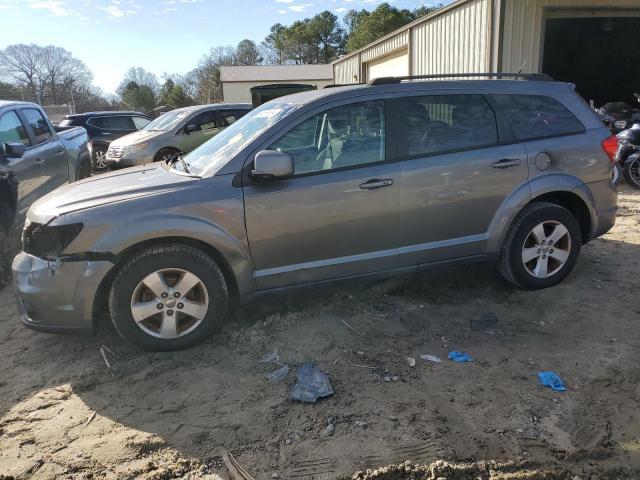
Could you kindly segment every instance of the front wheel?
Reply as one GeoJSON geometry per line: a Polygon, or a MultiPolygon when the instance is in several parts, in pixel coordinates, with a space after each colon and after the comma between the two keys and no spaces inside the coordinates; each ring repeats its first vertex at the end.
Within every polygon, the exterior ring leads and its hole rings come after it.
{"type": "Polygon", "coordinates": [[[228,303],[228,290],[223,274],[213,259],[199,249],[184,245],[165,245],[145,249],[129,260],[119,271],[114,280],[111,290],[109,303],[112,320],[117,331],[124,339],[147,350],[158,351],[176,350],[190,347],[206,339],[222,321],[226,314],[228,303]]]}
{"type": "Polygon", "coordinates": [[[640,189],[640,154],[635,154],[627,159],[624,165],[623,171],[626,182],[632,187],[636,189],[640,189]]]}
{"type": "Polygon", "coordinates": [[[580,252],[582,241],[580,225],[572,213],[563,207],[553,204],[540,202],[528,205],[517,217],[508,233],[503,245],[498,266],[500,272],[509,282],[521,288],[529,290],[543,289],[556,285],[566,278],[574,267],[580,252]]]}
{"type": "Polygon", "coordinates": [[[157,153],[154,158],[154,162],[160,162],[171,163],[176,160],[176,159],[179,154],[177,150],[169,148],[164,148],[157,153]]]}

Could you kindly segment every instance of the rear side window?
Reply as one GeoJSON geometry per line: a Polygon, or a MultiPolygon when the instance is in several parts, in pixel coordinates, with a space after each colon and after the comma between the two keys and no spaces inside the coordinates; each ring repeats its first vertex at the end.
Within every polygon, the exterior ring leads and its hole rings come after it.
{"type": "Polygon", "coordinates": [[[125,116],[114,116],[112,117],[108,117],[110,124],[109,128],[115,130],[135,130],[135,128],[131,117],[125,116]]]}
{"type": "Polygon", "coordinates": [[[565,107],[559,102],[552,98],[545,96],[523,95],[493,95],[496,101],[503,111],[517,139],[526,140],[582,133],[585,129],[581,122],[565,107]]]}
{"type": "Polygon", "coordinates": [[[143,117],[132,117],[132,119],[136,129],[140,130],[146,126],[152,121],[148,119],[143,117]]]}
{"type": "Polygon", "coordinates": [[[406,145],[406,151],[400,151],[400,157],[416,157],[436,154],[448,151],[482,147],[496,144],[499,140],[495,115],[485,98],[481,95],[433,95],[431,96],[407,97],[391,101],[398,102],[395,106],[400,115],[400,123],[397,127],[401,149],[406,145]]]}
{"type": "Polygon", "coordinates": [[[33,132],[34,136],[35,136],[36,144],[40,144],[46,142],[52,135],[47,122],[46,121],[39,110],[33,109],[24,109],[22,111],[33,132]]]}
{"type": "Polygon", "coordinates": [[[13,111],[9,111],[0,117],[0,144],[9,143],[18,143],[20,142],[27,146],[31,143],[25,128],[17,114],[13,111]]]}

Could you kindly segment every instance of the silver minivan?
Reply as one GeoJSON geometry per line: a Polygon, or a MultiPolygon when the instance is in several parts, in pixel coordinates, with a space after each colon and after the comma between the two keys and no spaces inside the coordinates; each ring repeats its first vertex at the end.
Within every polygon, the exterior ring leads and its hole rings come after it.
{"type": "Polygon", "coordinates": [[[569,84],[535,80],[406,81],[387,79],[366,85],[318,90],[276,99],[257,108],[194,151],[171,164],[146,165],[81,181],[52,192],[31,207],[23,234],[23,250],[12,263],[21,321],[32,329],[49,332],[92,332],[96,316],[108,310],[117,331],[127,340],[150,350],[168,350],[189,347],[209,336],[234,305],[274,290],[384,272],[412,271],[437,264],[477,260],[494,262],[507,280],[522,290],[548,288],[564,280],[577,262],[582,245],[610,230],[615,222],[618,195],[611,176],[618,142],[569,84]]]}
{"type": "Polygon", "coordinates": [[[241,118],[253,108],[251,104],[212,104],[180,108],[164,114],[153,121],[141,130],[122,137],[112,142],[107,151],[106,160],[111,168],[121,168],[162,161],[172,161],[177,155],[189,152],[212,138],[225,128],[241,118]]]}

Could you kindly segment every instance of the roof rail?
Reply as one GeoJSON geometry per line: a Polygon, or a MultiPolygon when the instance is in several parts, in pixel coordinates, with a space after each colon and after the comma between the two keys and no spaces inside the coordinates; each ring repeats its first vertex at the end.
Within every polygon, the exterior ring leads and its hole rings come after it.
{"type": "Polygon", "coordinates": [[[516,73],[453,73],[450,74],[416,75],[407,76],[387,77],[382,77],[374,79],[368,82],[368,86],[379,86],[384,85],[397,84],[407,80],[447,79],[448,78],[469,78],[482,77],[500,79],[508,78],[515,79],[520,79],[530,81],[544,81],[551,82],[555,81],[552,77],[544,73],[534,73],[530,74],[516,73]]]}
{"type": "Polygon", "coordinates": [[[343,87],[347,86],[364,85],[366,84],[360,82],[359,83],[347,84],[332,84],[326,85],[322,88],[324,89],[327,89],[343,87]]]}

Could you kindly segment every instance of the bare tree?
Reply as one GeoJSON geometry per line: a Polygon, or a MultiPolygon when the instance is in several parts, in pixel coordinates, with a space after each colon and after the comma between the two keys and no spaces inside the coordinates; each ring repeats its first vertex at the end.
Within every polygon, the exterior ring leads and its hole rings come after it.
{"type": "Polygon", "coordinates": [[[0,72],[2,72],[8,81],[26,90],[30,94],[34,96],[40,97],[42,93],[43,81],[42,48],[34,44],[29,45],[23,44],[10,45],[0,52],[0,72]]]}

